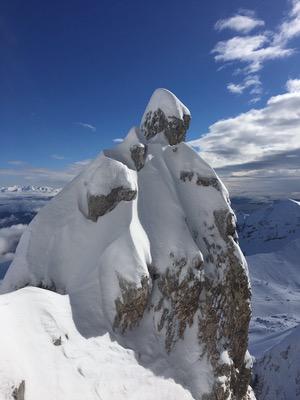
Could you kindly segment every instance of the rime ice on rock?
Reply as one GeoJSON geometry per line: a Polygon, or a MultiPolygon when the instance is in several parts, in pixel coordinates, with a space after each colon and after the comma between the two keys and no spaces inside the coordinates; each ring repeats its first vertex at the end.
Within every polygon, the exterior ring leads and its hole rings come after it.
{"type": "Polygon", "coordinates": [[[184,140],[190,119],[190,112],[172,93],[164,89],[159,89],[154,92],[143,116],[140,128],[132,128],[124,141],[113,149],[104,151],[52,201],[41,210],[21,239],[15,259],[2,285],[2,291],[9,291],[25,285],[48,286],[69,294],[73,312],[80,330],[86,336],[98,336],[102,331],[110,332],[114,339],[124,347],[133,349],[142,365],[153,370],[156,375],[169,377],[189,390],[193,398],[199,400],[217,399],[221,400],[234,399],[245,400],[251,398],[249,357],[247,352],[248,328],[250,316],[250,290],[246,262],[236,242],[235,218],[228,199],[228,193],[216,174],[184,140]]]}

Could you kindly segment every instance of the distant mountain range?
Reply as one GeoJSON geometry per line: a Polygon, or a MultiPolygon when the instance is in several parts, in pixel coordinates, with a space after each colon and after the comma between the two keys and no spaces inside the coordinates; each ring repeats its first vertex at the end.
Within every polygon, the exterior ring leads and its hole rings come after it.
{"type": "Polygon", "coordinates": [[[48,186],[39,186],[27,185],[23,186],[19,185],[14,185],[12,186],[4,186],[0,187],[0,193],[29,193],[44,194],[55,195],[62,189],[60,188],[56,188],[48,186]]]}

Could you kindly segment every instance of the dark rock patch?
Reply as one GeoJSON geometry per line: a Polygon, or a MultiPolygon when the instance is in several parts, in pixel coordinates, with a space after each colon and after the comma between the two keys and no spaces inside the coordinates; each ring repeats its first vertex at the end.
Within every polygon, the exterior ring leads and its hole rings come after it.
{"type": "Polygon", "coordinates": [[[121,296],[115,300],[116,312],[116,316],[114,322],[114,329],[119,328],[122,333],[137,326],[139,322],[142,318],[147,305],[151,289],[149,279],[147,276],[144,276],[141,281],[141,287],[137,287],[135,283],[127,281],[127,280],[119,276],[119,284],[121,292],[121,296]]]}
{"type": "Polygon", "coordinates": [[[121,186],[115,188],[107,195],[88,195],[88,218],[95,222],[97,221],[100,216],[102,216],[111,211],[122,201],[129,201],[134,200],[138,191],[134,190],[121,186]]]}
{"type": "Polygon", "coordinates": [[[26,381],[22,380],[18,387],[15,387],[12,393],[12,398],[15,400],[24,400],[25,398],[25,382],[26,381]]]}
{"type": "Polygon", "coordinates": [[[141,170],[144,166],[147,153],[147,146],[145,146],[141,144],[136,144],[138,145],[134,145],[130,148],[131,156],[131,157],[135,165],[137,171],[141,170]]]}
{"type": "Polygon", "coordinates": [[[189,115],[185,114],[182,119],[172,116],[167,117],[163,111],[159,108],[155,111],[150,111],[146,114],[145,119],[141,128],[144,135],[148,140],[160,133],[163,132],[170,145],[175,145],[185,140],[185,136],[187,131],[189,127],[191,117],[189,115]]]}

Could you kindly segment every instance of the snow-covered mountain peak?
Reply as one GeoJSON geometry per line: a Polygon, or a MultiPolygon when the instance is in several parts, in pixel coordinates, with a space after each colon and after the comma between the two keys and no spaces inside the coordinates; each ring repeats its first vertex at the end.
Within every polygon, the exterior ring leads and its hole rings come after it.
{"type": "Polygon", "coordinates": [[[152,140],[152,141],[165,143],[173,145],[177,144],[184,140],[187,129],[188,131],[191,115],[188,109],[173,93],[166,89],[157,89],[153,94],[147,106],[141,122],[141,131],[147,141],[152,140]]]}
{"type": "MultiPolygon", "coordinates": [[[[251,399],[249,385],[251,364],[247,350],[248,328],[250,317],[250,288],[245,260],[236,241],[234,214],[229,203],[227,191],[215,173],[190,146],[183,142],[190,116],[188,109],[170,92],[160,89],[154,93],[140,128],[132,128],[124,141],[113,149],[104,151],[38,213],[21,238],[14,260],[3,281],[0,291],[7,292],[29,285],[45,288],[68,295],[76,327],[85,338],[98,337],[106,333],[123,348],[131,349],[142,366],[160,377],[173,380],[186,389],[194,399],[251,399]]],[[[169,399],[163,392],[150,398],[169,399]]],[[[98,396],[107,399],[105,392],[98,396]]]]}
{"type": "Polygon", "coordinates": [[[247,255],[258,253],[266,253],[276,251],[284,246],[290,241],[300,237],[300,205],[299,201],[288,199],[274,200],[271,204],[261,207],[248,215],[244,213],[244,219],[242,219],[242,215],[240,215],[239,230],[239,235],[242,247],[247,255]]]}

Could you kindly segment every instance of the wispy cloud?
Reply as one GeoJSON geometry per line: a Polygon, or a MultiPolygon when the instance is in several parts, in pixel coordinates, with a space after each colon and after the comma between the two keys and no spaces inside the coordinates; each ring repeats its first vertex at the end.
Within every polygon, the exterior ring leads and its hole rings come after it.
{"type": "Polygon", "coordinates": [[[26,162],[21,160],[9,160],[7,163],[11,165],[17,166],[21,166],[26,165],[26,162]]]}
{"type": "Polygon", "coordinates": [[[262,84],[259,76],[257,75],[248,75],[250,76],[246,76],[242,82],[238,84],[232,83],[227,84],[227,89],[232,93],[238,94],[242,94],[246,89],[251,88],[250,93],[254,95],[260,95],[262,90],[262,84]]]}
{"type": "Polygon", "coordinates": [[[258,27],[261,27],[265,25],[264,21],[256,18],[253,11],[245,10],[240,10],[239,12],[230,18],[218,20],[215,25],[215,29],[220,31],[226,29],[230,29],[238,32],[247,33],[258,27]]]}
{"type": "Polygon", "coordinates": [[[235,74],[242,76],[242,81],[227,84],[228,90],[233,93],[243,93],[247,88],[253,99],[260,99],[261,91],[261,83],[256,87],[254,93],[252,85],[247,86],[246,81],[255,74],[260,79],[257,74],[264,66],[267,61],[289,57],[294,54],[296,50],[292,47],[289,47],[290,40],[300,35],[300,0],[289,0],[291,8],[286,17],[277,27],[275,30],[262,30],[258,33],[250,35],[248,34],[253,28],[262,28],[264,25],[264,21],[257,19],[254,13],[245,15],[240,13],[227,19],[221,20],[216,23],[216,28],[220,30],[228,28],[248,35],[242,35],[234,36],[227,40],[219,41],[215,46],[212,51],[216,62],[230,63],[234,68],[235,74]]]}
{"type": "Polygon", "coordinates": [[[96,132],[96,127],[88,123],[78,122],[75,123],[75,124],[83,127],[84,128],[91,130],[92,132],[96,132]]]}
{"type": "Polygon", "coordinates": [[[261,184],[261,191],[264,184],[269,185],[268,179],[272,179],[274,187],[279,190],[280,186],[276,179],[285,180],[285,191],[288,187],[288,181],[291,185],[289,192],[295,191],[300,179],[300,79],[289,79],[286,85],[287,92],[270,98],[265,107],[258,109],[252,109],[235,117],[219,121],[209,127],[209,132],[199,139],[189,143],[200,150],[201,154],[224,178],[231,185],[247,186],[249,179],[258,179],[257,184],[261,184]]]}
{"type": "Polygon", "coordinates": [[[52,153],[51,158],[58,160],[63,160],[66,158],[64,156],[56,154],[53,154],[52,153]]]}
{"type": "Polygon", "coordinates": [[[119,143],[123,142],[124,139],[120,138],[117,138],[113,139],[114,144],[115,143],[119,143]]]}

